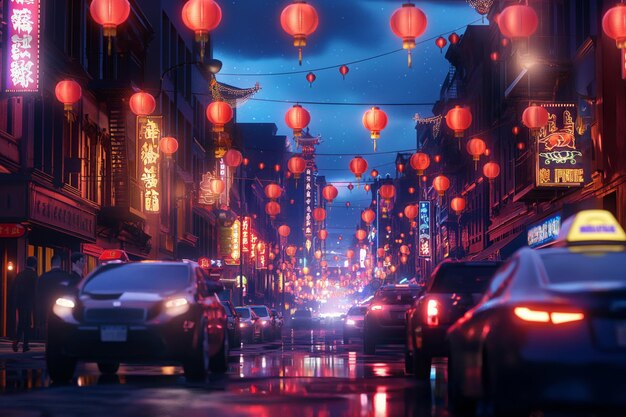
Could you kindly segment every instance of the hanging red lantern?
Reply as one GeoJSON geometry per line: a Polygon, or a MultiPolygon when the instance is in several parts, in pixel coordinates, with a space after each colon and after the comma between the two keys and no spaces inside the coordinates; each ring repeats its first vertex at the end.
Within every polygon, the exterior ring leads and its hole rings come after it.
{"type": "Polygon", "coordinates": [[[491,61],[496,62],[500,60],[500,56],[499,52],[495,51],[493,52],[491,52],[490,57],[491,61]]]}
{"type": "Polygon", "coordinates": [[[484,154],[486,150],[486,144],[483,139],[477,138],[473,138],[468,141],[466,147],[467,151],[472,157],[474,161],[480,161],[480,156],[484,154]]]}
{"type": "Polygon", "coordinates": [[[410,254],[410,250],[408,246],[406,245],[401,245],[399,252],[404,255],[408,255],[410,254]]]}
{"type": "Polygon", "coordinates": [[[491,153],[490,149],[486,148],[488,149],[485,149],[484,154],[486,156],[490,156],[490,152],[491,153]]]}
{"type": "Polygon", "coordinates": [[[339,69],[339,71],[345,81],[345,76],[349,71],[349,69],[347,65],[341,65],[339,69]]]}
{"type": "Polygon", "coordinates": [[[264,190],[266,197],[272,200],[276,200],[280,198],[282,194],[283,190],[282,189],[279,185],[272,183],[269,184],[264,187],[264,190]]]}
{"type": "Polygon", "coordinates": [[[405,217],[411,221],[417,217],[418,213],[418,209],[417,205],[412,204],[408,204],[404,209],[403,213],[405,217]]]}
{"type": "Polygon", "coordinates": [[[362,212],[361,217],[361,218],[365,223],[369,225],[370,224],[375,220],[376,216],[375,212],[371,209],[367,209],[362,212]]]}
{"type": "Polygon", "coordinates": [[[517,143],[517,149],[521,151],[525,149],[525,143],[520,141],[520,142],[517,143]]]}
{"type": "Polygon", "coordinates": [[[380,136],[380,131],[384,129],[388,123],[388,119],[386,113],[377,107],[373,107],[364,113],[362,120],[364,127],[371,132],[370,136],[374,141],[374,149],[376,152],[376,141],[380,136]]]}
{"type": "Polygon", "coordinates": [[[533,136],[537,136],[542,128],[548,125],[549,117],[549,113],[544,107],[536,105],[531,105],[525,109],[522,116],[522,121],[524,125],[528,128],[533,136]]]}
{"type": "Polygon", "coordinates": [[[183,7],[181,12],[183,23],[195,33],[195,41],[200,43],[200,57],[202,62],[204,60],[205,46],[209,39],[209,32],[216,28],[221,21],[222,15],[221,9],[215,1],[211,0],[189,0],[183,7]]]}
{"type": "Polygon", "coordinates": [[[411,166],[417,173],[417,175],[423,175],[424,171],[429,167],[430,163],[430,157],[426,154],[421,152],[417,152],[411,156],[410,161],[411,166]]]}
{"type": "Polygon", "coordinates": [[[507,38],[502,38],[500,44],[501,42],[502,47],[505,47],[506,48],[510,43],[509,39],[507,38]]]}
{"type": "Polygon", "coordinates": [[[349,166],[350,170],[355,176],[358,181],[362,178],[363,173],[367,170],[368,164],[366,160],[360,156],[357,156],[351,160],[349,166]]]}
{"type": "Polygon", "coordinates": [[[464,131],[468,129],[471,125],[472,121],[472,115],[469,109],[465,107],[456,106],[449,110],[445,117],[447,126],[454,131],[455,137],[459,138],[463,137],[464,131]]]}
{"type": "Polygon", "coordinates": [[[323,208],[314,208],[312,212],[312,216],[314,220],[318,223],[319,223],[323,222],[326,218],[326,210],[323,208]]]}
{"type": "Polygon", "coordinates": [[[76,81],[67,79],[69,80],[63,80],[57,83],[55,89],[55,95],[58,101],[64,105],[64,110],[68,113],[68,117],[73,108],[73,104],[77,102],[81,99],[82,95],[82,89],[80,85],[76,81]]]}
{"type": "Polygon", "coordinates": [[[306,38],[316,30],[319,22],[318,15],[314,7],[300,0],[294,0],[294,2],[283,9],[280,18],[281,25],[284,31],[294,37],[293,45],[298,48],[298,53],[299,65],[302,65],[302,49],[306,44],[306,38]]]}
{"type": "Polygon", "coordinates": [[[292,156],[288,161],[288,167],[289,171],[293,174],[296,181],[300,176],[306,169],[306,163],[305,159],[299,156],[292,156]]]}
{"type": "Polygon", "coordinates": [[[369,192],[371,189],[371,185],[369,184],[365,184],[364,186],[364,190],[367,192],[369,192]]]}
{"type": "Polygon", "coordinates": [[[519,134],[519,130],[520,131],[518,126],[514,126],[512,129],[512,131],[513,135],[517,136],[519,134]]]}
{"type": "Polygon", "coordinates": [[[380,187],[379,192],[380,196],[386,201],[389,201],[395,197],[395,187],[391,184],[385,184],[380,187]]]}
{"type": "Polygon", "coordinates": [[[294,137],[302,137],[302,130],[307,127],[310,122],[310,116],[309,112],[300,105],[296,104],[286,112],[285,121],[288,127],[293,130],[294,137]]]}
{"type": "Polygon", "coordinates": [[[366,231],[362,229],[358,229],[355,234],[356,237],[359,241],[363,241],[367,236],[367,232],[366,231]]]}
{"type": "Polygon", "coordinates": [[[347,187],[349,190],[350,191],[352,191],[354,187],[352,183],[349,183],[347,187]]]}
{"type": "Polygon", "coordinates": [[[441,36],[439,36],[435,41],[436,46],[440,48],[440,52],[442,52],[443,48],[447,45],[447,42],[445,38],[441,36]]]}
{"type": "Polygon", "coordinates": [[[314,256],[316,260],[320,260],[322,256],[322,252],[321,250],[317,250],[314,252],[314,256]]]}
{"type": "Polygon", "coordinates": [[[527,38],[534,34],[538,27],[539,19],[534,9],[526,5],[513,5],[507,7],[499,14],[498,21],[498,25],[503,36],[514,40],[523,38],[527,38]]]}
{"type": "Polygon", "coordinates": [[[103,27],[103,35],[108,38],[108,54],[111,55],[111,38],[116,36],[118,26],[126,21],[130,13],[131,8],[128,0],[93,0],[90,6],[90,13],[95,22],[103,27]]]}
{"type": "Polygon", "coordinates": [[[454,210],[457,215],[457,216],[462,212],[463,212],[466,206],[466,202],[465,198],[461,197],[456,197],[452,199],[450,203],[450,207],[454,210]]]}
{"type": "Polygon", "coordinates": [[[447,177],[443,175],[439,175],[433,179],[433,187],[437,192],[440,197],[443,197],[446,191],[449,189],[450,185],[450,181],[447,177]]]}
{"type": "Polygon", "coordinates": [[[259,170],[263,170],[265,167],[265,163],[261,162],[258,165],[259,170]]]}
{"type": "Polygon", "coordinates": [[[346,251],[346,255],[347,259],[352,259],[354,255],[354,250],[350,249],[349,249],[346,251]]]}
{"type": "Polygon", "coordinates": [[[295,200],[294,199],[290,199],[290,204],[293,205],[295,204],[295,200]]]}
{"type": "Polygon", "coordinates": [[[242,163],[243,159],[241,152],[235,149],[229,149],[226,153],[224,157],[224,161],[227,166],[234,168],[238,167],[242,163]]]}
{"type": "Polygon", "coordinates": [[[402,7],[396,10],[391,17],[390,22],[391,29],[396,36],[402,39],[403,43],[403,49],[408,50],[408,67],[412,66],[411,51],[416,45],[415,39],[419,37],[425,32],[427,25],[427,18],[421,9],[417,8],[414,4],[408,3],[404,3],[402,7]]]}
{"type": "Polygon", "coordinates": [[[281,237],[285,238],[289,236],[290,234],[290,227],[287,225],[282,225],[278,227],[278,232],[281,237]]]}
{"type": "Polygon", "coordinates": [[[314,73],[310,72],[306,75],[306,80],[309,82],[310,86],[311,87],[312,87],[312,83],[316,80],[316,77],[314,73]]]}
{"type": "Polygon", "coordinates": [[[384,248],[380,247],[382,248],[378,248],[376,253],[379,258],[383,258],[385,256],[385,252],[384,248]]]}
{"type": "Polygon", "coordinates": [[[212,193],[218,195],[222,193],[225,189],[225,184],[223,180],[219,179],[212,179],[210,183],[210,188],[212,193]]]}
{"type": "Polygon", "coordinates": [[[603,17],[602,22],[603,31],[608,37],[615,40],[617,48],[622,49],[626,49],[626,4],[622,3],[618,3],[607,11],[603,17]]]}
{"type": "Polygon", "coordinates": [[[456,45],[460,40],[460,36],[454,32],[453,33],[449,35],[448,39],[449,41],[452,45],[456,45]]]}
{"type": "Polygon", "coordinates": [[[328,264],[328,262],[324,260],[320,262],[320,267],[325,268],[327,268],[328,264]]]}
{"type": "Polygon", "coordinates": [[[415,188],[413,187],[409,187],[408,189],[408,193],[410,194],[414,194],[415,192],[415,188]]]}
{"type": "Polygon", "coordinates": [[[249,163],[249,159],[247,158],[243,158],[243,161],[242,162],[244,166],[247,166],[249,163]]]}
{"type": "Polygon", "coordinates": [[[441,156],[437,154],[437,155],[434,156],[434,159],[435,163],[440,163],[441,161],[441,156]]]}
{"type": "Polygon", "coordinates": [[[161,138],[159,142],[159,148],[162,153],[168,157],[170,157],[177,151],[178,147],[178,142],[175,138],[166,136],[166,137],[161,138]]]}
{"type": "Polygon", "coordinates": [[[483,167],[483,173],[488,179],[491,182],[500,175],[500,167],[498,163],[494,162],[487,162],[483,167]]]}
{"type": "Polygon", "coordinates": [[[396,163],[396,168],[397,172],[402,173],[404,172],[404,167],[405,167],[403,163],[398,163],[397,165],[396,163]]]}
{"type": "Polygon", "coordinates": [[[281,166],[279,164],[275,164],[274,167],[274,171],[276,172],[280,172],[281,170],[281,166]]]}
{"type": "Polygon", "coordinates": [[[424,174],[421,178],[422,182],[426,182],[428,179],[429,178],[425,175],[424,174]]]}
{"type": "Polygon", "coordinates": [[[280,214],[281,210],[280,204],[274,201],[271,201],[266,204],[265,208],[266,214],[268,214],[272,220],[273,219],[279,214],[280,214]]]}
{"type": "Polygon", "coordinates": [[[297,251],[297,247],[294,245],[290,245],[285,248],[285,254],[290,257],[294,257],[295,256],[297,251]]]}
{"type": "Polygon", "coordinates": [[[213,124],[213,132],[224,132],[224,125],[230,121],[233,117],[233,111],[231,106],[227,103],[223,101],[214,101],[207,106],[206,111],[206,116],[209,121],[213,124]]]}
{"type": "Polygon", "coordinates": [[[408,256],[404,255],[403,254],[400,258],[400,260],[402,264],[406,264],[408,261],[408,256]]]}
{"type": "Polygon", "coordinates": [[[322,229],[318,231],[318,238],[321,240],[326,240],[328,236],[328,234],[327,230],[323,229],[322,229]]]}
{"type": "Polygon", "coordinates": [[[325,200],[330,204],[331,204],[334,199],[338,196],[338,191],[336,187],[331,184],[326,186],[322,189],[322,195],[325,200]]]}
{"type": "Polygon", "coordinates": [[[129,105],[132,112],[137,116],[147,116],[151,114],[155,111],[156,107],[156,103],[155,99],[152,95],[148,93],[143,91],[139,91],[131,96],[129,100],[129,105]]]}

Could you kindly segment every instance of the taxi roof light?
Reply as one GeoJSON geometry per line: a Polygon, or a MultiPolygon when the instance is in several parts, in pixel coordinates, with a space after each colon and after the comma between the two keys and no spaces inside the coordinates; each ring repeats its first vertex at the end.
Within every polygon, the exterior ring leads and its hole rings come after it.
{"type": "Polygon", "coordinates": [[[626,234],[617,220],[612,213],[606,210],[582,210],[573,216],[569,217],[562,225],[556,242],[563,246],[581,244],[597,244],[601,243],[626,244],[626,234]]]}

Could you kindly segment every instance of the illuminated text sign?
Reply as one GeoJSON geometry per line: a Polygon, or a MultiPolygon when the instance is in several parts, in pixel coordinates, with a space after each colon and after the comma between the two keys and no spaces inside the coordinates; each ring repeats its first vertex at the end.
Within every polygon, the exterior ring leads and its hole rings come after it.
{"type": "Polygon", "coordinates": [[[10,92],[39,92],[39,51],[40,41],[39,37],[40,27],[40,0],[9,0],[8,5],[8,19],[6,27],[7,47],[7,52],[5,74],[5,91],[10,92]]]}
{"type": "Polygon", "coordinates": [[[162,124],[162,120],[160,116],[137,117],[137,143],[139,159],[138,168],[138,176],[144,187],[144,208],[145,212],[158,213],[160,210],[159,166],[160,155],[159,154],[159,142],[161,138],[162,124]]]}
{"type": "Polygon", "coordinates": [[[527,232],[527,244],[532,248],[544,245],[557,239],[560,230],[561,222],[561,215],[559,214],[550,217],[537,224],[530,226],[527,232]]]}
{"type": "Polygon", "coordinates": [[[420,201],[419,204],[418,238],[418,251],[419,257],[427,258],[431,257],[431,236],[430,225],[431,209],[429,201],[420,201]]]}

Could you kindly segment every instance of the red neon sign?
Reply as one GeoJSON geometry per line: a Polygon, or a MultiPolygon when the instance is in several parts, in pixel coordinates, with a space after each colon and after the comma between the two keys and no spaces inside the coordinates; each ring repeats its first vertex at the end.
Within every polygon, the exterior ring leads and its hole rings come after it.
{"type": "Polygon", "coordinates": [[[40,38],[40,0],[9,0],[8,5],[6,62],[5,75],[5,92],[39,92],[39,60],[40,38]]]}

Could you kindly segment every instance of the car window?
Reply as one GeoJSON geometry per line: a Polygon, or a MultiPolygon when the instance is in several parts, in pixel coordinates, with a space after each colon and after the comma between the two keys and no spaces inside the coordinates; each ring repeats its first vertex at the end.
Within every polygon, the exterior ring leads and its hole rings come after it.
{"type": "Polygon", "coordinates": [[[434,279],[429,290],[430,293],[481,293],[485,292],[494,273],[499,265],[495,264],[493,265],[449,265],[440,269],[434,279]]]}
{"type": "Polygon", "coordinates": [[[190,285],[190,271],[187,265],[177,265],[137,263],[129,264],[113,264],[100,268],[88,279],[83,288],[83,292],[95,294],[100,293],[112,293],[133,292],[156,293],[161,294],[179,291],[190,285]]]}
{"type": "Polygon", "coordinates": [[[254,312],[260,317],[265,317],[269,316],[269,315],[267,310],[268,309],[262,306],[260,307],[251,307],[254,312]]]}
{"type": "Polygon", "coordinates": [[[383,304],[394,305],[401,305],[412,304],[415,299],[419,296],[419,290],[413,291],[386,291],[378,293],[374,298],[373,302],[378,302],[383,304]]]}
{"type": "Polygon", "coordinates": [[[599,251],[588,251],[576,253],[571,252],[540,254],[545,268],[549,282],[561,284],[585,282],[592,282],[598,285],[606,284],[613,285],[622,285],[626,284],[626,274],[624,271],[624,265],[626,265],[626,251],[614,252],[598,250],[599,251]]]}
{"type": "Polygon", "coordinates": [[[367,311],[367,307],[357,306],[350,308],[347,314],[350,315],[365,315],[366,311],[367,311]]]}
{"type": "Polygon", "coordinates": [[[236,312],[243,318],[250,318],[250,310],[246,308],[236,308],[236,312]]]}
{"type": "Polygon", "coordinates": [[[303,318],[311,318],[312,316],[310,311],[306,310],[298,310],[294,313],[294,317],[303,318]]]}

